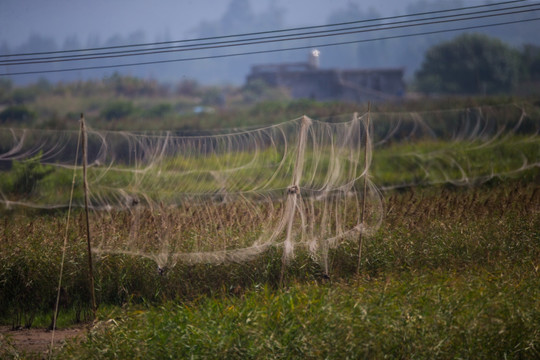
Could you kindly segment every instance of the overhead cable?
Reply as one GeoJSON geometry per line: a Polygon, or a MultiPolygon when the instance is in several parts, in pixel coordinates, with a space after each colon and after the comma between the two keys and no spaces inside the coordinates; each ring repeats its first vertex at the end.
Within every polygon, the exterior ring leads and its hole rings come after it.
{"type": "Polygon", "coordinates": [[[525,2],[527,0],[514,0],[510,1],[497,2],[480,5],[430,11],[399,15],[352,21],[321,25],[308,26],[264,31],[218,36],[189,39],[165,41],[123,45],[64,50],[26,53],[6,54],[0,54],[0,58],[8,57],[25,56],[44,55],[68,53],[106,50],[127,48],[134,47],[145,47],[177,43],[196,42],[250,36],[261,35],[284,32],[296,31],[348,25],[371,22],[375,22],[427,15],[475,9],[489,7],[525,2]]]}
{"type": "Polygon", "coordinates": [[[339,36],[378,31],[391,30],[402,28],[432,25],[451,22],[473,20],[490,17],[511,15],[521,13],[536,11],[540,10],[539,4],[528,4],[521,6],[491,10],[486,10],[460,14],[439,16],[428,19],[415,19],[383,24],[379,24],[310,32],[299,33],[266,37],[261,37],[209,43],[203,43],[192,45],[171,46],[151,49],[141,49],[89,54],[57,56],[49,57],[0,60],[0,65],[25,65],[45,63],[90,60],[157,54],[202,50],[278,42],[301,40],[334,36],[339,36]],[[489,12],[502,11],[505,10],[515,10],[501,13],[491,14],[485,14],[489,12]],[[533,6],[538,7],[531,9],[524,9],[533,6]],[[477,16],[463,17],[468,15],[475,15],[477,16]],[[417,21],[430,20],[426,22],[419,22],[417,21]]]}
{"type": "Polygon", "coordinates": [[[256,45],[288,41],[294,41],[336,36],[340,36],[371,32],[400,29],[405,28],[432,25],[436,25],[446,23],[481,19],[499,16],[515,15],[515,14],[539,11],[540,7],[529,9],[524,9],[513,11],[508,11],[503,13],[478,15],[473,16],[447,19],[451,16],[441,16],[446,20],[432,20],[424,22],[417,22],[418,20],[409,20],[405,25],[401,22],[386,24],[379,24],[377,28],[363,26],[343,29],[334,30],[330,33],[326,32],[316,32],[286,35],[275,37],[252,38],[230,42],[209,44],[200,44],[197,46],[184,46],[170,47],[166,50],[144,50],[144,52],[132,53],[135,50],[112,55],[84,55],[44,58],[39,59],[9,60],[0,61],[0,65],[25,65],[51,63],[74,61],[81,61],[105,59],[146,55],[151,55],[168,53],[216,49],[240,46],[256,45]],[[411,21],[416,22],[411,24],[411,21]]]}
{"type": "Polygon", "coordinates": [[[356,40],[338,42],[315,44],[307,46],[301,46],[285,48],[253,51],[215,55],[192,57],[183,58],[130,63],[79,67],[61,69],[28,71],[24,71],[9,73],[0,73],[0,76],[9,76],[66,72],[75,71],[104,69],[160,64],[182,62],[243,56],[250,55],[273,53],[298,50],[311,49],[315,47],[319,48],[359,43],[365,43],[370,42],[429,35],[451,32],[477,29],[536,21],[540,20],[540,16],[535,18],[523,19],[519,20],[469,26],[449,29],[437,30],[414,33],[388,36],[375,38],[356,40]]]}

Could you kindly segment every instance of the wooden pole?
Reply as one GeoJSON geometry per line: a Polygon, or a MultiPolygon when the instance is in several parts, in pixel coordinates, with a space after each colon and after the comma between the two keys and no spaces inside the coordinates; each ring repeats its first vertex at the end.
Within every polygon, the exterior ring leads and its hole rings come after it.
{"type": "Polygon", "coordinates": [[[96,319],[96,312],[97,308],[95,296],[95,291],[93,270],[93,266],[91,246],[91,235],[89,221],[89,213],[88,206],[89,202],[88,197],[87,166],[87,148],[88,146],[86,129],[85,124],[84,116],[85,115],[81,114],[81,123],[82,143],[83,165],[83,186],[84,190],[85,212],[86,223],[87,241],[88,253],[89,275],[92,306],[93,318],[96,319]]]}
{"type": "Polygon", "coordinates": [[[357,269],[356,274],[359,275],[360,273],[360,268],[362,255],[363,239],[364,224],[366,203],[367,192],[368,172],[368,148],[369,136],[370,118],[371,102],[368,102],[368,111],[367,116],[365,136],[364,153],[365,168],[363,188],[363,192],[362,207],[360,225],[359,243],[358,248],[359,246],[357,269]]]}
{"type": "Polygon", "coordinates": [[[287,196],[287,207],[292,212],[288,220],[286,237],[287,237],[283,247],[282,263],[279,284],[280,289],[284,281],[285,271],[287,264],[287,255],[286,251],[287,241],[292,237],[292,230],[298,197],[300,196],[300,182],[303,172],[304,156],[304,152],[306,145],[306,139],[308,135],[308,129],[312,121],[305,115],[302,118],[296,156],[296,161],[294,166],[292,183],[294,184],[288,189],[287,196]]]}

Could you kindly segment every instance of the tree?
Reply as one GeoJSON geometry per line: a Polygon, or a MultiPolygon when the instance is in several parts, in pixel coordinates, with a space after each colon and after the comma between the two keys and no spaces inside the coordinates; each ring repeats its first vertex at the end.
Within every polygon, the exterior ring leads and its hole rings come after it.
{"type": "Polygon", "coordinates": [[[30,194],[35,188],[38,182],[54,171],[53,167],[49,165],[45,165],[41,164],[42,151],[40,151],[37,155],[26,160],[20,161],[13,161],[11,172],[6,174],[2,182],[0,182],[0,188],[6,192],[21,195],[30,194]]]}
{"type": "Polygon", "coordinates": [[[35,120],[37,116],[36,112],[29,109],[23,105],[12,105],[14,106],[9,106],[0,112],[0,124],[7,123],[7,122],[18,123],[21,125],[24,123],[28,124],[35,120]]]}
{"type": "Polygon", "coordinates": [[[103,117],[107,120],[116,120],[125,118],[131,115],[135,112],[135,108],[132,102],[128,101],[117,100],[111,102],[105,106],[102,110],[100,114],[103,117]]]}
{"type": "Polygon", "coordinates": [[[521,80],[526,82],[529,81],[540,81],[540,46],[537,46],[530,44],[525,45],[523,51],[521,55],[521,80]]]}
{"type": "Polygon", "coordinates": [[[519,52],[497,39],[480,34],[463,34],[450,41],[434,46],[428,50],[420,70],[416,72],[416,87],[423,92],[428,92],[452,94],[488,94],[503,93],[511,91],[518,79],[520,58],[519,52]]]}

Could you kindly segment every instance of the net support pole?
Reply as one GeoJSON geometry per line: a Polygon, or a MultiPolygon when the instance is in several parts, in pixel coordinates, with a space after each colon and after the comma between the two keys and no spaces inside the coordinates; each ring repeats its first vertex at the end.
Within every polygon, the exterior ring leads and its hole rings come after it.
{"type": "Polygon", "coordinates": [[[88,209],[89,201],[88,193],[87,170],[87,154],[88,146],[87,135],[84,116],[85,115],[81,114],[80,123],[81,125],[82,141],[83,169],[83,183],[84,197],[85,209],[86,229],[87,239],[88,255],[89,277],[90,282],[91,302],[92,310],[94,320],[96,317],[96,312],[97,308],[95,294],[94,278],[93,269],[92,253],[91,240],[91,234],[89,220],[89,207],[88,209]]]}
{"type": "Polygon", "coordinates": [[[312,122],[305,114],[302,118],[296,156],[293,173],[292,185],[288,188],[287,195],[287,201],[286,205],[288,218],[286,237],[283,247],[282,264],[279,285],[282,286],[284,280],[285,270],[290,249],[293,235],[292,232],[294,217],[296,210],[298,198],[300,195],[300,182],[302,177],[304,162],[304,155],[309,127],[312,122]]]}
{"type": "MultiPolygon", "coordinates": [[[[364,156],[364,162],[365,168],[364,173],[362,205],[361,212],[360,225],[360,229],[358,241],[358,259],[356,273],[358,276],[360,273],[360,269],[362,254],[363,240],[364,226],[366,203],[367,192],[368,174],[368,148],[369,136],[370,118],[371,102],[368,102],[368,109],[365,130],[364,156]]],[[[357,115],[355,112],[355,118],[357,115]]]]}

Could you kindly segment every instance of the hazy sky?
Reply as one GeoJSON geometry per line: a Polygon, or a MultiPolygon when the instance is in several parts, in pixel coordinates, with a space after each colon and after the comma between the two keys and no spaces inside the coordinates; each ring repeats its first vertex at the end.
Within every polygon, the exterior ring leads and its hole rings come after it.
{"type": "MultiPolygon", "coordinates": [[[[422,11],[485,4],[487,0],[90,0],[0,0],[0,52],[24,52],[45,51],[196,38],[208,36],[229,35],[255,31],[323,24],[422,11]],[[29,40],[35,33],[41,37],[29,40]]],[[[3,66],[0,70],[7,74],[22,71],[58,70],[73,67],[74,71],[47,73],[46,78],[53,81],[68,81],[107,76],[117,71],[129,75],[166,81],[190,78],[209,84],[224,83],[242,84],[252,64],[269,63],[298,62],[307,60],[307,50],[278,52],[271,54],[209,59],[181,62],[183,54],[173,53],[141,56],[131,59],[109,59],[72,63],[3,66]],[[156,66],[127,66],[131,61],[170,61],[156,66]],[[108,68],[92,70],[84,66],[112,66],[108,68]]],[[[334,68],[364,68],[397,67],[404,68],[408,77],[420,66],[425,52],[430,46],[457,35],[453,32],[447,34],[329,47],[322,49],[321,67],[334,68]]],[[[537,33],[538,23],[527,23],[488,29],[491,36],[499,37],[515,47],[525,43],[538,43],[537,33]]],[[[313,41],[309,39],[286,43],[263,44],[250,47],[249,51],[278,49],[283,46],[322,46],[326,40],[313,41]]],[[[20,84],[37,80],[43,74],[28,74],[12,77],[20,84]]],[[[188,56],[201,57],[226,54],[223,50],[196,51],[188,56]]],[[[421,30],[444,29],[450,25],[421,27],[421,30]]],[[[350,40],[364,37],[351,35],[339,40],[350,40]]],[[[403,31],[389,31],[376,34],[393,35],[403,31]]],[[[467,25],[478,25],[482,21],[470,20],[467,25]]],[[[535,14],[523,14],[530,17],[535,14]]]]}
{"type": "MultiPolygon", "coordinates": [[[[144,31],[147,41],[153,41],[166,35],[173,39],[182,39],[189,35],[188,31],[204,21],[209,21],[221,18],[231,0],[55,0],[0,0],[0,43],[6,42],[10,47],[18,45],[27,40],[31,33],[54,38],[58,45],[62,45],[66,37],[75,35],[84,45],[90,36],[97,37],[102,41],[115,34],[126,36],[136,31],[144,31]]],[[[394,14],[404,12],[407,5],[415,0],[363,0],[359,1],[343,0],[250,0],[251,6],[255,13],[260,13],[272,6],[285,10],[285,24],[290,26],[325,23],[328,14],[334,10],[346,7],[349,3],[353,3],[366,10],[373,9],[382,14],[394,14]]]]}

